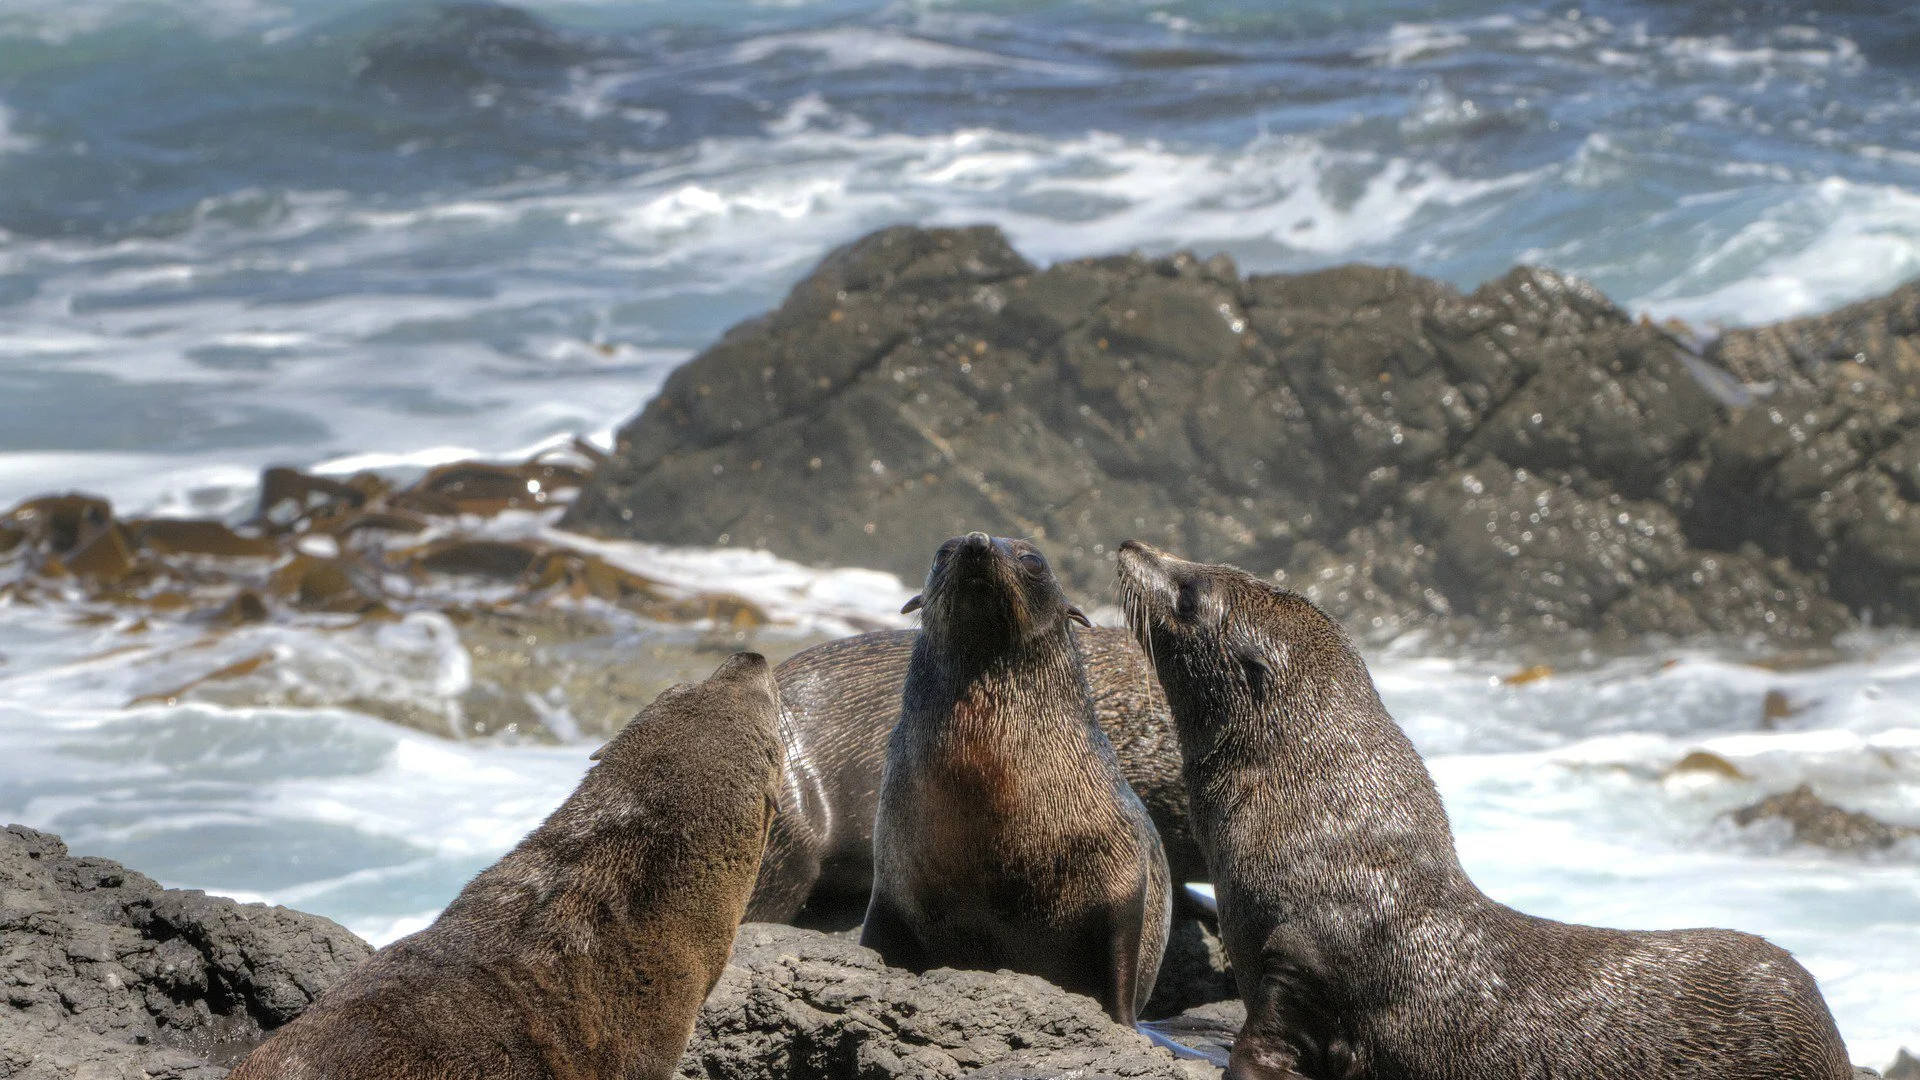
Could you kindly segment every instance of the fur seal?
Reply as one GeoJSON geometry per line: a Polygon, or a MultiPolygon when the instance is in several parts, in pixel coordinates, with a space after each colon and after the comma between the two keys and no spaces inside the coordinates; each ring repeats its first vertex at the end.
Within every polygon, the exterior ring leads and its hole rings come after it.
{"type": "Polygon", "coordinates": [[[1591,1080],[1851,1080],[1853,1072],[1833,1020],[1811,976],[1789,954],[1759,938],[1718,928],[1638,933],[1569,925],[1525,915],[1486,898],[1460,867],[1442,802],[1415,748],[1382,706],[1363,660],[1339,626],[1305,598],[1233,568],[1184,562],[1131,540],[1119,549],[1119,576],[1129,619],[1155,664],[1176,720],[1197,836],[1215,873],[1224,943],[1248,1013],[1226,1073],[1233,1080],[1308,1077],[1474,1080],[1575,1077],[1591,1080]]]}
{"type": "Polygon", "coordinates": [[[1030,543],[974,533],[947,541],[938,551],[924,592],[904,609],[924,608],[924,631],[914,647],[903,689],[900,721],[890,737],[874,830],[874,881],[862,939],[892,965],[922,971],[939,966],[1020,970],[1097,999],[1117,1021],[1131,1026],[1153,989],[1167,938],[1171,907],[1167,864],[1151,819],[1129,786],[1098,722],[1071,623],[1087,619],[1066,600],[1043,555],[1030,543]]]}
{"type": "MultiPolygon", "coordinates": [[[[889,735],[900,718],[903,686],[919,630],[865,632],[798,652],[776,668],[782,700],[782,730],[787,746],[787,764],[778,813],[748,915],[750,921],[793,923],[843,930],[858,923],[866,911],[873,874],[873,826],[889,735]]],[[[1177,742],[1164,698],[1143,654],[1127,630],[1098,626],[1075,633],[1098,721],[1110,740],[1128,782],[1146,806],[1159,832],[1175,882],[1206,880],[1205,862],[1191,834],[1177,742]]]]}
{"type": "Polygon", "coordinates": [[[260,1046],[231,1073],[232,1080],[561,1080],[671,1077],[690,1037],[696,1014],[726,964],[762,854],[783,760],[776,686],[763,656],[735,654],[702,683],[671,687],[612,738],[574,793],[518,846],[470,882],[429,928],[389,945],[324,993],[311,1008],[260,1046]]]}

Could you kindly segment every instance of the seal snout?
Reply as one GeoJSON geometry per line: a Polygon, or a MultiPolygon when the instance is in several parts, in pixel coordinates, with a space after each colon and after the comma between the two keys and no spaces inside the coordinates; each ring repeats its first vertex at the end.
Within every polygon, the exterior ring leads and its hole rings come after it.
{"type": "Polygon", "coordinates": [[[1117,550],[1117,569],[1123,588],[1144,599],[1158,601],[1170,595],[1174,587],[1166,554],[1140,541],[1131,539],[1122,543],[1117,550]]]}
{"type": "Polygon", "coordinates": [[[750,678],[766,674],[770,669],[766,657],[756,652],[737,652],[727,658],[713,674],[718,677],[735,678],[750,678]]]}
{"type": "Polygon", "coordinates": [[[777,687],[771,666],[762,654],[755,652],[737,652],[728,657],[714,672],[710,679],[735,683],[758,689],[777,700],[777,687]]]}
{"type": "Polygon", "coordinates": [[[999,592],[1007,583],[1002,572],[1002,564],[1010,562],[1013,557],[1007,541],[998,539],[984,532],[975,531],[955,539],[951,556],[935,572],[940,581],[932,584],[939,588],[949,588],[963,583],[972,588],[999,592]]]}

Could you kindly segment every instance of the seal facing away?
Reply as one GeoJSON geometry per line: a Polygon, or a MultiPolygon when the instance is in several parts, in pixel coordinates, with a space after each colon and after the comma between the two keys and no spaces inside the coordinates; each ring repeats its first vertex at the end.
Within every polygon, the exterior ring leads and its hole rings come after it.
{"type": "Polygon", "coordinates": [[[862,939],[892,965],[921,971],[940,966],[1027,972],[1098,1000],[1117,1021],[1131,1026],[1153,989],[1169,929],[1170,901],[1167,864],[1150,817],[1129,786],[1098,723],[1071,624],[1086,617],[1068,603],[1043,556],[1032,544],[974,533],[941,545],[923,593],[906,606],[925,609],[904,685],[900,720],[889,741],[874,834],[874,882],[862,939]]]}
{"type": "Polygon", "coordinates": [[[1435,1080],[1582,1078],[1586,1080],[1849,1080],[1853,1075],[1834,1022],[1811,976],[1784,951],[1755,936],[1719,929],[1631,932],[1562,924],[1522,914],[1486,898],[1460,867],[1439,795],[1413,746],[1382,706],[1362,658],[1339,627],[1309,601],[1233,568],[1186,563],[1131,540],[1118,551],[1121,590],[1130,621],[1155,664],[1176,722],[1197,837],[1213,870],[1224,942],[1248,1015],[1227,1068],[1232,1080],[1351,1077],[1435,1080]]]}
{"type": "Polygon", "coordinates": [[[230,1074],[232,1080],[624,1080],[671,1077],[686,1046],[697,1012],[724,968],[762,856],[784,756],[777,728],[777,689],[763,656],[741,652],[703,682],[669,688],[610,740],[575,792],[518,846],[468,884],[431,927],[389,945],[324,993],[311,1008],[260,1046],[230,1074]]]}
{"type": "MultiPolygon", "coordinates": [[[[829,642],[797,653],[775,669],[782,700],[782,729],[787,748],[786,777],[767,852],[747,915],[749,921],[792,922],[839,930],[857,925],[867,909],[873,874],[873,826],[889,736],[900,717],[903,685],[919,630],[875,631],[829,642]]],[[[1205,863],[1187,825],[1187,797],[1181,778],[1178,746],[1163,696],[1141,650],[1126,630],[1101,627],[1075,632],[1097,718],[1117,756],[1123,773],[1154,819],[1175,882],[1205,880],[1205,863]]]]}

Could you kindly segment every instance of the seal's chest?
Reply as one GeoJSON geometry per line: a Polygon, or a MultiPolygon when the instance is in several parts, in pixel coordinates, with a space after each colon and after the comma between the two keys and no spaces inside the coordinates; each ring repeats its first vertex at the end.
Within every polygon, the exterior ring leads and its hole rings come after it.
{"type": "Polygon", "coordinates": [[[1030,801],[1024,797],[1023,769],[1011,755],[994,750],[963,746],[953,747],[926,771],[923,790],[928,816],[964,833],[990,833],[998,824],[1026,815],[1030,801]]]}

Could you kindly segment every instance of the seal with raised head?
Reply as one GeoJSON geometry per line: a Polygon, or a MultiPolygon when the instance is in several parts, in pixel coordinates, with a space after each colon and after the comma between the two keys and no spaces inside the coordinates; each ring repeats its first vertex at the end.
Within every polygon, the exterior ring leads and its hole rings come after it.
{"type": "MultiPolygon", "coordinates": [[[[835,930],[857,925],[867,909],[873,874],[873,827],[888,739],[900,717],[903,687],[919,630],[888,630],[855,635],[803,650],[776,667],[788,759],[779,808],[748,914],[749,921],[801,923],[835,930]]],[[[1098,722],[1114,749],[1125,776],[1155,822],[1175,882],[1206,880],[1205,863],[1187,825],[1187,798],[1180,774],[1179,750],[1163,695],[1139,647],[1125,629],[1096,627],[1075,632],[1098,722]]]]}
{"type": "Polygon", "coordinates": [[[1123,604],[1159,674],[1177,725],[1196,834],[1213,870],[1224,944],[1248,1014],[1228,1065],[1231,1080],[1344,1077],[1440,1080],[1576,1077],[1592,1080],[1851,1080],[1853,1073],[1835,1025],[1812,977],[1789,954],[1758,937],[1721,929],[1633,932],[1570,925],[1529,916],[1490,900],[1464,874],[1437,790],[1414,747],[1381,703],[1364,662],[1340,627],[1308,600],[1234,568],[1184,562],[1132,540],[1118,550],[1123,604]]]}
{"type": "Polygon", "coordinates": [[[231,1073],[232,1080],[585,1080],[671,1077],[689,1039],[697,1012],[725,967],[763,852],[783,762],[776,686],[763,656],[741,652],[700,684],[680,684],[663,693],[609,741],[574,793],[512,851],[469,883],[431,926],[384,948],[324,993],[310,1009],[262,1044],[231,1073]]]}
{"type": "Polygon", "coordinates": [[[1115,1020],[1131,1026],[1153,989],[1169,929],[1170,897],[1167,863],[1150,817],[1127,783],[1095,713],[1072,624],[1087,621],[1066,599],[1041,552],[1030,543],[974,533],[947,541],[938,551],[923,594],[908,603],[906,611],[924,607],[923,632],[915,644],[904,684],[900,720],[889,740],[874,834],[874,881],[862,939],[892,965],[921,971],[940,966],[1024,971],[1099,1000],[1115,1020]]]}

